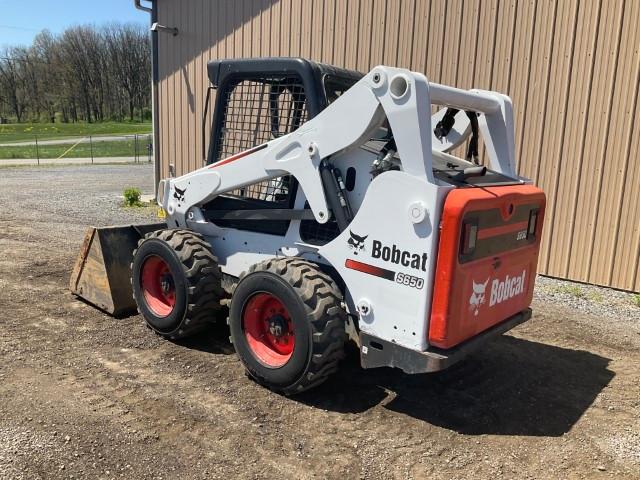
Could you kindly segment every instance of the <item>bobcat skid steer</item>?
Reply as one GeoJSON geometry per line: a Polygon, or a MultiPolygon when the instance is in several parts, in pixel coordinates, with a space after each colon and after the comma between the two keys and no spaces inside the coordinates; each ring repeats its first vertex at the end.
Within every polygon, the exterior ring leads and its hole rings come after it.
{"type": "Polygon", "coordinates": [[[347,340],[358,343],[363,368],[392,366],[409,373],[432,372],[446,368],[494,337],[529,319],[545,205],[545,194],[515,172],[513,106],[509,98],[496,92],[458,89],[429,82],[423,74],[379,65],[366,75],[296,58],[219,60],[208,64],[208,76],[217,92],[206,165],[181,177],[160,180],[157,200],[167,213],[167,227],[143,236],[132,255],[131,278],[134,300],[149,326],[170,340],[196,333],[208,322],[224,316],[221,305],[228,305],[228,321],[235,350],[252,378],[271,389],[290,395],[314,387],[336,370],[347,340]],[[479,165],[477,151],[481,134],[489,165],[479,165]],[[466,160],[448,153],[467,145],[466,160]],[[443,107],[432,116],[432,106],[443,107]]]}

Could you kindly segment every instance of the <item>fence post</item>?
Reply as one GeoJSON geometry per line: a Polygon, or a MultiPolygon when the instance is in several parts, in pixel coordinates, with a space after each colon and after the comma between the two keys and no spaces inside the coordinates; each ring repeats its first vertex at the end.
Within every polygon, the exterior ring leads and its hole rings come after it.
{"type": "Polygon", "coordinates": [[[94,162],[93,151],[92,137],[90,134],[89,138],[90,142],[90,148],[91,160],[91,164],[95,163],[94,162]]]}
{"type": "Polygon", "coordinates": [[[35,137],[35,143],[36,149],[37,163],[38,167],[40,164],[39,151],[38,138],[36,134],[35,137]]]}
{"type": "Polygon", "coordinates": [[[152,139],[150,136],[147,136],[147,147],[148,161],[149,165],[151,162],[153,150],[153,146],[152,139]]]}
{"type": "Polygon", "coordinates": [[[135,144],[134,148],[135,152],[134,153],[135,163],[139,163],[138,160],[138,136],[139,135],[135,134],[135,144]]]}

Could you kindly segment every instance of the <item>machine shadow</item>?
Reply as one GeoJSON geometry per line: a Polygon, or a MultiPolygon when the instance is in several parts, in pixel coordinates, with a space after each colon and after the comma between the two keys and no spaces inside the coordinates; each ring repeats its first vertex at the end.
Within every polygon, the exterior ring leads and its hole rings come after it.
{"type": "Polygon", "coordinates": [[[584,351],[562,348],[507,336],[496,339],[482,351],[446,371],[430,374],[410,375],[388,368],[364,371],[359,368],[358,351],[351,352],[338,373],[318,389],[293,398],[310,405],[337,412],[358,413],[380,404],[388,409],[459,433],[471,435],[491,434],[498,435],[560,436],[569,431],[593,402],[600,391],[611,381],[615,374],[608,369],[609,359],[584,351]]]}
{"type": "Polygon", "coordinates": [[[203,330],[196,335],[174,341],[175,344],[185,348],[204,352],[212,354],[218,354],[229,355],[235,353],[234,347],[229,340],[230,332],[228,327],[225,322],[216,322],[206,326],[203,330]]]}

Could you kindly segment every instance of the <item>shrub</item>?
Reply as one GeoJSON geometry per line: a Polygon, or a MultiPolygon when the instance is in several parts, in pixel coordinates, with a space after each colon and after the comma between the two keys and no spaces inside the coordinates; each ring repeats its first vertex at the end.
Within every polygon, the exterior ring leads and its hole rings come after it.
{"type": "Polygon", "coordinates": [[[578,298],[584,298],[585,294],[580,286],[573,284],[565,284],[557,287],[557,292],[565,294],[578,298]]]}
{"type": "Polygon", "coordinates": [[[125,189],[123,194],[124,198],[124,205],[128,207],[137,207],[142,206],[141,197],[141,189],[134,187],[129,187],[125,189]]]}

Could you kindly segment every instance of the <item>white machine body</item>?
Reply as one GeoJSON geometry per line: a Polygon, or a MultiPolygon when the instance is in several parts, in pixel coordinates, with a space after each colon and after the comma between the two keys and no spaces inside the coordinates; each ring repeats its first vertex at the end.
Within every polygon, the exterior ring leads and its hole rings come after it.
{"type": "Polygon", "coordinates": [[[346,310],[356,319],[360,331],[413,350],[423,351],[429,348],[428,332],[436,274],[441,217],[446,196],[457,187],[434,176],[434,162],[445,163],[454,159],[447,153],[469,139],[469,118],[461,114],[447,138],[437,138],[433,132],[445,109],[432,116],[432,104],[478,112],[478,121],[491,171],[512,179],[513,184],[525,184],[529,181],[517,176],[515,166],[513,110],[510,98],[497,92],[458,89],[429,82],[423,74],[403,69],[378,65],[322,111],[295,131],[182,176],[161,180],[157,202],[166,210],[168,228],[187,228],[201,234],[211,243],[222,272],[237,278],[252,265],[268,258],[282,256],[300,256],[331,268],[344,284],[346,310]],[[273,235],[220,226],[203,215],[201,206],[217,197],[258,182],[271,181],[289,173],[299,182],[294,209],[302,212],[307,204],[317,224],[326,224],[333,216],[321,178],[321,162],[329,157],[334,166],[344,171],[352,166],[356,172],[355,186],[345,194],[353,212],[353,220],[337,237],[322,246],[306,243],[300,236],[301,218],[291,220],[285,236],[273,235]],[[392,130],[397,148],[398,167],[372,177],[370,169],[377,156],[363,147],[385,124],[392,130]]]}

